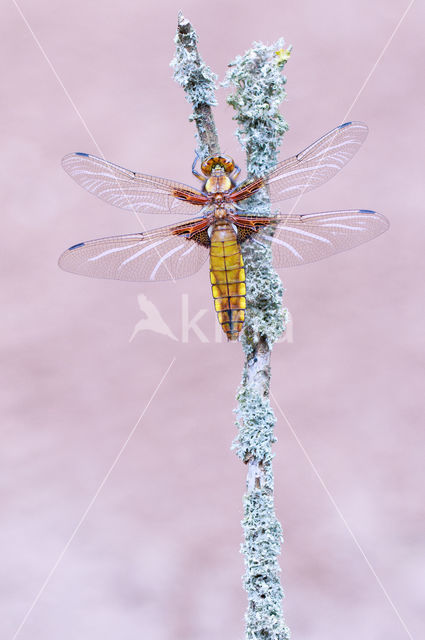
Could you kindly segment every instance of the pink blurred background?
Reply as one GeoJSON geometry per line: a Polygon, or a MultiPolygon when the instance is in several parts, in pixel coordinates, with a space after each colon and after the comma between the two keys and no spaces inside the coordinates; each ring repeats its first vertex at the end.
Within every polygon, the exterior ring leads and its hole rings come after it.
{"type": "MultiPolygon", "coordinates": [[[[236,433],[232,411],[243,359],[240,345],[214,342],[215,323],[207,267],[188,280],[150,285],[91,280],[59,271],[56,259],[67,246],[87,239],[140,230],[133,216],[103,203],[81,189],[61,170],[60,157],[71,151],[99,152],[76,112],[77,108],[105,157],[132,169],[193,183],[194,126],[187,121],[190,109],[169,68],[178,11],[181,7],[199,33],[201,55],[223,79],[227,63],[257,40],[270,43],[282,36],[295,47],[286,69],[288,98],[282,110],[291,127],[283,143],[281,158],[298,151],[346,118],[365,120],[371,129],[367,143],[345,170],[327,185],[302,197],[297,212],[358,207],[380,210],[391,220],[391,231],[365,246],[317,264],[281,272],[292,321],[287,339],[273,350],[273,393],[342,514],[342,520],[285,420],[277,413],[275,457],[276,507],[286,535],[281,561],[286,618],[295,639],[419,638],[424,631],[424,431],[423,408],[424,336],[423,276],[424,260],[423,114],[424,4],[414,3],[352,108],[352,104],[407,7],[408,1],[324,0],[249,2],[106,2],[31,3],[21,0],[20,7],[58,76],[54,74],[13,2],[4,3],[1,29],[2,87],[1,150],[3,266],[2,361],[4,371],[1,461],[1,638],[38,639],[214,640],[243,637],[245,597],[241,584],[243,561],[239,551],[245,470],[229,448],[236,433]],[[129,339],[142,316],[137,295],[142,293],[156,306],[178,340],[146,330],[129,339]],[[174,357],[174,364],[64,554],[59,557],[174,357]],[[198,324],[209,342],[201,342],[194,332],[182,343],[182,305],[187,299],[190,317],[206,309],[198,324]],[[348,530],[348,525],[394,605],[394,610],[348,530]],[[23,626],[19,627],[49,574],[50,578],[23,626]]],[[[244,156],[233,135],[235,126],[222,88],[215,113],[222,149],[243,163],[244,156]]],[[[170,223],[171,217],[144,216],[147,227],[170,223]]]]}

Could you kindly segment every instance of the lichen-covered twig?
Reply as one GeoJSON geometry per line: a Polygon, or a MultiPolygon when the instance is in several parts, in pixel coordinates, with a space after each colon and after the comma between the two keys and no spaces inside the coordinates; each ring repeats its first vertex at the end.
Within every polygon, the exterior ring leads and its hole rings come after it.
{"type": "Polygon", "coordinates": [[[211,107],[217,104],[215,97],[216,83],[217,77],[201,59],[197,49],[197,35],[189,21],[180,12],[178,16],[178,25],[175,39],[176,51],[175,57],[171,63],[174,68],[174,78],[183,88],[186,94],[186,98],[193,108],[193,112],[189,119],[196,121],[198,145],[197,153],[201,159],[221,153],[211,107]]]}
{"type": "MultiPolygon", "coordinates": [[[[248,466],[247,489],[244,499],[244,540],[243,549],[246,570],[244,582],[248,597],[248,607],[246,615],[246,640],[283,640],[289,638],[289,631],[285,624],[282,608],[283,591],[280,583],[278,558],[282,540],[282,529],[275,513],[273,493],[274,489],[272,465],[275,417],[269,403],[270,359],[272,346],[284,329],[285,317],[282,308],[283,286],[272,266],[271,247],[246,243],[242,246],[247,275],[247,313],[242,341],[246,357],[241,385],[238,394],[237,420],[240,432],[234,444],[237,454],[248,466]]],[[[239,124],[237,136],[246,149],[248,175],[253,178],[263,176],[275,165],[280,142],[288,126],[279,112],[279,106],[285,96],[286,79],[281,72],[290,52],[281,41],[270,47],[257,43],[243,56],[237,58],[230,66],[226,82],[236,90],[227,100],[236,110],[235,118],[239,124]]],[[[263,192],[251,198],[247,208],[262,214],[270,212],[267,194],[263,192]]]]}
{"type": "MultiPolygon", "coordinates": [[[[283,617],[282,604],[283,591],[280,584],[278,559],[282,538],[282,530],[274,512],[272,462],[272,445],[276,438],[273,432],[275,418],[269,403],[270,367],[271,348],[284,329],[285,318],[282,308],[283,287],[272,267],[270,247],[247,242],[242,246],[247,270],[247,311],[242,342],[246,357],[242,381],[238,394],[239,405],[237,411],[239,435],[234,444],[238,455],[248,466],[247,491],[244,497],[244,543],[242,548],[245,558],[245,586],[248,596],[248,607],[246,617],[246,640],[287,640],[290,636],[283,617]]],[[[233,61],[225,83],[235,87],[235,92],[227,99],[237,112],[235,118],[239,124],[238,138],[247,151],[247,168],[249,177],[263,177],[275,164],[281,139],[288,126],[279,112],[279,106],[285,96],[284,86],[286,81],[281,71],[289,56],[289,49],[284,49],[282,40],[270,47],[257,43],[243,56],[233,61]]],[[[173,60],[174,76],[184,89],[188,100],[193,106],[192,118],[197,125],[199,145],[198,153],[202,158],[219,153],[218,139],[211,108],[215,103],[215,85],[216,77],[200,58],[197,49],[197,36],[189,22],[179,13],[175,60],[173,60]]],[[[249,209],[265,215],[270,212],[267,193],[260,192],[249,200],[249,209]]]]}

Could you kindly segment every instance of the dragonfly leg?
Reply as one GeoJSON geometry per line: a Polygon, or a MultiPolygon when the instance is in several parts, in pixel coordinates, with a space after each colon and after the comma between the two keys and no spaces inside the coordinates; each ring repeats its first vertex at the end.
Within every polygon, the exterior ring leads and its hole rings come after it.
{"type": "MultiPolygon", "coordinates": [[[[252,242],[253,242],[265,248],[267,247],[267,245],[263,243],[258,240],[252,235],[249,237],[249,241],[252,242]]],[[[262,235],[261,237],[263,237],[262,235]]]]}
{"type": "Polygon", "coordinates": [[[199,159],[200,159],[198,153],[196,152],[195,158],[192,165],[192,173],[195,177],[204,182],[205,181],[205,177],[196,170],[196,165],[199,159]]]}
{"type": "Polygon", "coordinates": [[[236,178],[241,172],[241,170],[239,166],[235,165],[235,167],[232,173],[233,173],[233,176],[231,177],[236,178]]]}

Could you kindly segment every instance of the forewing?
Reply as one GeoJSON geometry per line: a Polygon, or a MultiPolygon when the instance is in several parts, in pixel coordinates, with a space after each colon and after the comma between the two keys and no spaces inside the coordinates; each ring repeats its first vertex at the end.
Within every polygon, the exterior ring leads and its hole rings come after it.
{"type": "Polygon", "coordinates": [[[348,122],[329,132],[304,150],[296,155],[281,162],[276,167],[264,180],[265,184],[268,188],[270,202],[278,202],[288,198],[294,197],[321,185],[335,175],[339,170],[343,168],[356,153],[367,136],[368,128],[363,122],[348,122]]]}
{"type": "Polygon", "coordinates": [[[158,213],[195,214],[209,201],[202,193],[189,186],[161,178],[145,175],[131,171],[95,156],[83,153],[71,153],[63,158],[62,163],[64,170],[81,186],[101,199],[115,206],[138,213],[158,213]]]}
{"type": "MultiPolygon", "coordinates": [[[[313,262],[352,248],[370,240],[387,230],[389,226],[388,220],[382,215],[373,211],[365,210],[346,210],[302,215],[283,215],[273,216],[273,224],[269,225],[263,223],[257,227],[258,231],[250,236],[257,241],[267,244],[271,243],[273,251],[273,262],[275,267],[290,267],[313,262]]],[[[242,223],[248,224],[250,221],[254,225],[258,219],[254,216],[238,216],[242,223]]]]}
{"type": "Polygon", "coordinates": [[[148,281],[173,280],[188,276],[198,271],[209,255],[205,220],[200,219],[141,233],[97,239],[75,245],[64,252],[59,259],[59,266],[64,270],[91,277],[131,281],[148,281]],[[198,228],[193,234],[194,222],[198,228]],[[192,239],[188,237],[192,233],[192,239]]]}

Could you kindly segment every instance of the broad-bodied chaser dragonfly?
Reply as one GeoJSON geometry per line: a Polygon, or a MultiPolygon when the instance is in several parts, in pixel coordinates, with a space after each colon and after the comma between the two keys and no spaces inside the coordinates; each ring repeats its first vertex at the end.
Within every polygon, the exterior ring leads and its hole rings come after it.
{"type": "Polygon", "coordinates": [[[138,213],[197,214],[189,220],[157,229],[126,235],[97,239],[73,245],[59,258],[59,264],[64,270],[87,276],[132,281],[172,280],[196,273],[209,255],[212,292],[219,321],[229,340],[237,339],[243,327],[246,304],[245,272],[241,249],[243,242],[255,241],[272,246],[274,266],[278,268],[299,265],[318,260],[368,241],[386,230],[389,225],[385,217],[373,211],[361,209],[305,214],[282,214],[260,215],[245,206],[244,201],[262,188],[266,188],[271,204],[298,196],[324,183],[339,171],[354,155],[366,137],[368,128],[360,122],[347,122],[334,129],[299,153],[279,163],[266,177],[235,182],[240,170],[229,156],[216,155],[205,160],[200,164],[201,174],[196,169],[196,157],[191,171],[203,183],[201,191],[176,182],[131,171],[86,153],[72,153],[63,158],[63,167],[77,183],[100,198],[118,207],[138,213]]]}

